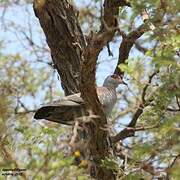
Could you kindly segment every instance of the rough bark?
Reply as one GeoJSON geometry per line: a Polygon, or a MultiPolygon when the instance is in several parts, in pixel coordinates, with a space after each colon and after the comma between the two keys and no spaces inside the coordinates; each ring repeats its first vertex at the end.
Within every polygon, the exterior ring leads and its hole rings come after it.
{"type": "MultiPolygon", "coordinates": [[[[118,30],[120,35],[122,35],[123,39],[119,49],[119,56],[118,63],[114,72],[116,74],[124,75],[118,66],[121,63],[125,63],[125,60],[128,59],[129,53],[138,38],[140,38],[148,28],[146,22],[127,35],[118,29],[118,22],[116,16],[118,16],[119,10],[119,6],[132,6],[125,0],[104,0],[103,13],[101,19],[101,24],[99,32],[92,32],[85,40],[78,21],[78,14],[76,9],[66,0],[34,0],[34,9],[35,13],[38,18],[46,36],[48,44],[50,48],[54,66],[57,70],[61,78],[62,86],[65,92],[65,95],[73,94],[79,92],[81,92],[82,97],[85,101],[88,111],[91,110],[93,114],[97,115],[96,119],[89,116],[91,120],[84,126],[86,126],[88,141],[89,156],[92,163],[90,172],[92,177],[102,180],[108,180],[115,179],[115,175],[113,171],[102,167],[101,164],[102,160],[110,155],[110,149],[111,145],[108,143],[109,135],[106,129],[107,121],[97,96],[95,87],[96,85],[95,81],[96,67],[98,56],[104,46],[107,46],[110,41],[112,41],[116,31],[118,30]]],[[[128,137],[134,136],[136,130],[136,124],[139,117],[143,112],[144,107],[147,105],[145,101],[145,95],[147,87],[145,87],[142,96],[142,103],[140,103],[139,107],[134,114],[127,128],[126,128],[111,138],[111,142],[115,143],[128,137]]],[[[151,76],[150,81],[151,83],[151,76]]]]}
{"type": "Polygon", "coordinates": [[[101,26],[99,32],[95,33],[91,33],[87,39],[88,43],[86,44],[85,39],[78,22],[77,11],[67,0],[34,0],[34,10],[36,15],[39,19],[42,28],[44,32],[49,46],[51,50],[52,59],[55,67],[57,70],[61,78],[61,83],[66,95],[76,93],[80,91],[84,100],[85,100],[88,109],[91,109],[94,114],[98,115],[98,118],[94,119],[87,124],[86,127],[88,134],[89,142],[88,146],[92,163],[91,170],[91,176],[97,179],[104,180],[108,180],[115,179],[115,175],[113,171],[102,167],[100,162],[110,154],[110,145],[108,142],[108,133],[105,129],[107,124],[107,121],[97,96],[95,88],[95,76],[97,59],[100,52],[113,38],[118,28],[118,25],[116,17],[119,12],[119,6],[130,6],[130,4],[123,0],[105,0],[104,5],[104,12],[101,21],[101,26]]]}
{"type": "Polygon", "coordinates": [[[65,92],[65,95],[73,94],[79,92],[80,74],[80,64],[82,60],[82,53],[85,46],[85,40],[78,22],[77,17],[77,13],[73,6],[66,1],[65,0],[61,1],[55,0],[34,0],[34,10],[36,15],[39,19],[42,28],[44,32],[49,46],[51,50],[51,54],[54,65],[58,72],[60,76],[63,88],[65,92]]]}
{"type": "Polygon", "coordinates": [[[54,65],[58,72],[61,78],[62,86],[65,92],[65,95],[72,94],[81,91],[83,97],[87,103],[87,106],[92,109],[95,114],[99,115],[99,118],[97,118],[95,123],[91,121],[87,126],[88,134],[90,141],[89,143],[90,155],[92,159],[91,176],[97,179],[114,179],[114,175],[112,171],[106,169],[101,167],[101,160],[105,158],[109,154],[107,139],[107,131],[101,129],[106,123],[106,118],[102,110],[95,91],[95,73],[96,61],[99,53],[106,44],[113,36],[115,29],[106,31],[102,25],[101,32],[96,35],[91,40],[90,46],[86,47],[84,37],[82,33],[77,19],[76,10],[65,0],[61,1],[55,0],[34,0],[34,10],[36,15],[39,19],[41,26],[44,31],[48,44],[51,50],[51,53],[54,65]],[[91,108],[96,106],[98,108],[91,108]]]}

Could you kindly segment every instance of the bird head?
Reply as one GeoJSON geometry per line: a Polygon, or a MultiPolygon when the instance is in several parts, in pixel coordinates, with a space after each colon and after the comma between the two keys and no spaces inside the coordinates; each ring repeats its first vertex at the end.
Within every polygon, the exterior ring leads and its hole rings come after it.
{"type": "Polygon", "coordinates": [[[112,74],[114,75],[109,75],[105,80],[103,86],[107,87],[116,88],[117,88],[119,84],[127,84],[123,81],[122,77],[116,74],[112,74]]]}

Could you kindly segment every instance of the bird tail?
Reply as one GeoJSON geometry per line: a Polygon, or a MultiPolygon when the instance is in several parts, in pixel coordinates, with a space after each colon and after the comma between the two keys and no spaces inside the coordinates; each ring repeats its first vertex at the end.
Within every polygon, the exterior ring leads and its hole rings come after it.
{"type": "Polygon", "coordinates": [[[36,111],[35,115],[34,116],[35,119],[45,119],[49,117],[55,109],[55,106],[46,106],[42,107],[36,111]]]}
{"type": "Polygon", "coordinates": [[[43,119],[62,124],[69,125],[73,125],[75,121],[75,119],[80,117],[82,116],[82,112],[84,111],[83,107],[79,106],[68,106],[65,105],[61,106],[45,106],[38,109],[34,116],[34,118],[40,120],[38,119],[43,119]]]}

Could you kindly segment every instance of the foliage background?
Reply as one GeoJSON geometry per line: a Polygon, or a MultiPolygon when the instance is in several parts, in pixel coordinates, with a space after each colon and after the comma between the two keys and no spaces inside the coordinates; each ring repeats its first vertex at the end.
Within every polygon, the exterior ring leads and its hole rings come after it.
{"type": "MultiPolygon", "coordinates": [[[[177,1],[162,1],[158,0],[150,1],[138,1],[131,0],[132,8],[125,7],[119,9],[120,13],[118,20],[120,25],[120,29],[127,34],[143,23],[140,11],[147,10],[150,18],[148,21],[149,25],[154,25],[155,29],[146,32],[135,44],[130,52],[130,56],[125,63],[118,65],[125,73],[125,79],[129,86],[118,88],[119,100],[109,122],[110,133],[115,134],[125,128],[142,100],[147,101],[143,113],[138,120],[135,137],[128,138],[118,143],[120,153],[114,158],[110,158],[110,165],[106,162],[104,162],[107,167],[112,165],[112,160],[118,164],[117,170],[122,179],[149,179],[158,177],[176,179],[180,176],[179,171],[180,166],[179,161],[179,156],[180,148],[179,144],[180,118],[180,93],[179,89],[180,83],[180,67],[179,54],[180,40],[178,20],[179,14],[179,6],[177,1]],[[153,75],[151,82],[148,78],[153,75]],[[121,160],[123,155],[126,160],[121,160]]],[[[30,178],[39,179],[43,178],[50,179],[57,177],[71,179],[74,177],[81,179],[89,179],[86,169],[73,165],[74,157],[68,144],[70,140],[72,132],[70,127],[44,121],[34,121],[33,114],[40,104],[51,101],[58,98],[63,95],[58,75],[53,66],[50,55],[50,51],[47,46],[45,38],[37,20],[34,15],[31,1],[1,1],[0,10],[1,21],[0,44],[0,163],[1,169],[9,168],[25,168],[26,170],[22,177],[26,179],[30,178]]],[[[79,11],[79,19],[84,33],[89,33],[91,29],[98,30],[100,21],[102,1],[89,1],[78,0],[75,4],[79,11]]],[[[104,78],[108,74],[113,73],[118,57],[118,49],[122,39],[118,34],[110,44],[110,48],[113,56],[109,56],[106,46],[99,56],[97,71],[97,84],[101,84],[104,78]]]]}

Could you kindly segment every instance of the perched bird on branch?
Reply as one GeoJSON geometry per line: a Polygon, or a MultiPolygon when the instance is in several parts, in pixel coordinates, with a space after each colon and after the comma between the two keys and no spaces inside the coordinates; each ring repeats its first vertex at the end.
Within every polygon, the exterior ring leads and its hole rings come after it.
{"type": "MultiPolygon", "coordinates": [[[[34,116],[35,119],[44,119],[62,124],[70,125],[74,124],[76,118],[80,118],[83,116],[88,116],[84,101],[81,97],[81,93],[77,93],[77,94],[70,95],[63,98],[50,104],[48,104],[38,109],[34,116]]],[[[97,93],[99,100],[102,105],[105,114],[106,114],[107,117],[111,112],[115,104],[117,99],[116,90],[119,84],[125,84],[122,79],[119,75],[113,74],[114,75],[109,75],[105,80],[102,87],[97,87],[97,93]]]]}

